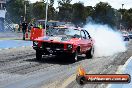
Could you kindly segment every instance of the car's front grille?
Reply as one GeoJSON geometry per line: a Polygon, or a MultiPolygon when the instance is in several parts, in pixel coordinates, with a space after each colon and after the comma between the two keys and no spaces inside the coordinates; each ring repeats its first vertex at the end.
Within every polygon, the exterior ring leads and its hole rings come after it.
{"type": "Polygon", "coordinates": [[[64,44],[54,43],[50,43],[44,42],[43,44],[43,48],[51,48],[58,49],[56,48],[63,49],[64,48],[64,44]]]}

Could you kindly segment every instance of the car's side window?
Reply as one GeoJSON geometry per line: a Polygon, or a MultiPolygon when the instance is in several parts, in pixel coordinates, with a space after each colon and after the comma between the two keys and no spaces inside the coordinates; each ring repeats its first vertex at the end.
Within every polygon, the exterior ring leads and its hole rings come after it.
{"type": "Polygon", "coordinates": [[[84,31],[81,31],[81,35],[83,39],[86,39],[86,36],[84,31]]]}
{"type": "Polygon", "coordinates": [[[91,37],[87,31],[85,29],[86,39],[90,39],[91,37]]]}

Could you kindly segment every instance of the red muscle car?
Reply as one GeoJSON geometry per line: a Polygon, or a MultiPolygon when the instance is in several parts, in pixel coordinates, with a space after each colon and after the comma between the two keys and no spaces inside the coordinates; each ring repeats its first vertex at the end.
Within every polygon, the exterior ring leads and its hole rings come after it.
{"type": "Polygon", "coordinates": [[[92,57],[94,53],[94,41],[89,34],[88,31],[85,30],[80,28],[60,27],[56,27],[54,28],[46,30],[48,31],[48,32],[46,36],[39,38],[35,39],[33,42],[33,49],[37,50],[36,51],[36,59],[38,60],[42,59],[42,55],[51,55],[49,54],[56,55],[63,55],[61,56],[65,57],[71,61],[74,62],[78,60],[78,54],[86,54],[87,59],[88,58],[92,58],[92,57]]]}

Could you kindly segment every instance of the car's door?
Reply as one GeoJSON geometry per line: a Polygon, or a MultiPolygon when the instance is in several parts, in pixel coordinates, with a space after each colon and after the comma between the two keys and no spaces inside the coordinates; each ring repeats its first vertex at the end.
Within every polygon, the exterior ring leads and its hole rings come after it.
{"type": "Polygon", "coordinates": [[[91,37],[88,32],[89,31],[84,30],[84,31],[86,35],[86,41],[85,39],[86,43],[86,48],[85,46],[86,50],[86,51],[91,49],[91,48],[93,45],[93,41],[91,37]]]}
{"type": "Polygon", "coordinates": [[[81,35],[80,48],[81,53],[85,53],[86,49],[87,51],[88,44],[85,31],[83,30],[81,30],[81,35]]]}

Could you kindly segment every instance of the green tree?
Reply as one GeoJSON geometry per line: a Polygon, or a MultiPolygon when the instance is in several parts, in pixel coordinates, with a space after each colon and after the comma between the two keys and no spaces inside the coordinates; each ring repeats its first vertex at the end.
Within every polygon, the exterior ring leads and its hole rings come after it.
{"type": "Polygon", "coordinates": [[[45,2],[35,2],[37,3],[33,3],[32,14],[33,12],[33,17],[37,19],[44,19],[45,17],[45,8],[46,4],[43,3],[45,2]]]}
{"type": "Polygon", "coordinates": [[[58,2],[59,6],[58,9],[59,7],[58,18],[59,20],[64,21],[71,21],[72,13],[72,5],[70,4],[71,0],[59,0],[58,2]]]}
{"type": "Polygon", "coordinates": [[[132,28],[132,8],[131,8],[127,10],[124,10],[123,15],[123,21],[122,19],[123,22],[122,23],[124,27],[130,29],[128,28],[132,28]]]}
{"type": "Polygon", "coordinates": [[[86,16],[85,12],[85,8],[83,4],[84,3],[79,2],[78,3],[74,3],[73,6],[73,10],[72,21],[74,24],[78,24],[83,23],[86,21],[86,18],[85,14],[86,16]]]}
{"type": "Polygon", "coordinates": [[[14,23],[19,23],[19,22],[21,18],[21,16],[24,16],[25,14],[25,10],[24,7],[25,9],[24,5],[26,4],[28,9],[27,9],[27,12],[30,12],[28,10],[29,10],[28,6],[29,8],[29,1],[26,2],[25,0],[9,0],[11,1],[7,2],[7,18],[11,19],[14,23]]]}
{"type": "Polygon", "coordinates": [[[55,8],[53,6],[49,6],[48,9],[48,20],[55,20],[55,14],[56,16],[55,12],[55,8]]]}
{"type": "Polygon", "coordinates": [[[109,4],[104,2],[100,2],[99,4],[98,2],[94,8],[95,9],[92,16],[94,20],[96,23],[107,24],[112,27],[113,27],[117,24],[115,24],[115,20],[116,16],[115,15],[115,11],[109,4]]]}
{"type": "MultiPolygon", "coordinates": [[[[34,8],[32,8],[33,18],[40,19],[45,19],[46,6],[46,2],[43,0],[44,1],[40,2],[33,3],[32,7],[34,8]]],[[[54,6],[53,8],[54,0],[50,0],[50,3],[48,3],[48,20],[54,20],[55,18],[55,9],[54,6]]]]}
{"type": "Polygon", "coordinates": [[[58,0],[58,4],[62,5],[66,4],[70,4],[72,0],[58,0]]]}
{"type": "Polygon", "coordinates": [[[50,6],[53,6],[54,4],[54,0],[50,0],[50,6]]]}
{"type": "Polygon", "coordinates": [[[85,9],[84,14],[85,12],[85,18],[89,17],[87,16],[92,16],[94,10],[92,6],[86,6],[85,9]]]}
{"type": "Polygon", "coordinates": [[[54,3],[54,0],[50,0],[50,2],[48,8],[48,20],[55,20],[56,15],[55,17],[56,13],[55,15],[56,11],[55,13],[55,8],[53,7],[54,3]]]}

